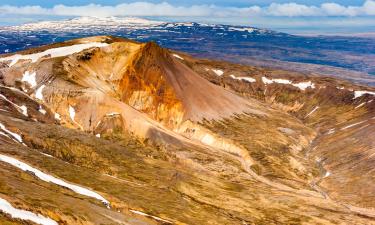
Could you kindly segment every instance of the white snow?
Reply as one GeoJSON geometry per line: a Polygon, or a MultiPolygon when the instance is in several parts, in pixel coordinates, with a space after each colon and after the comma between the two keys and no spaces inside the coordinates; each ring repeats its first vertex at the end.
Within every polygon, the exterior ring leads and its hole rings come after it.
{"type": "Polygon", "coordinates": [[[23,106],[20,106],[20,109],[22,110],[23,116],[24,114],[27,118],[28,116],[28,110],[26,106],[25,105],[21,105],[23,106]]]}
{"type": "Polygon", "coordinates": [[[262,77],[262,80],[264,84],[270,84],[274,83],[285,84],[292,84],[292,82],[288,80],[284,79],[269,79],[265,77],[262,77]]]}
{"type": "Polygon", "coordinates": [[[74,119],[75,117],[75,113],[76,115],[75,109],[71,106],[69,104],[69,114],[72,121],[76,121],[74,119]]]}
{"type": "Polygon", "coordinates": [[[6,88],[15,92],[17,92],[23,95],[31,100],[35,100],[30,97],[30,96],[23,92],[18,89],[14,88],[15,87],[10,87],[2,85],[0,85],[0,87],[5,88],[6,88]]]}
{"type": "Polygon", "coordinates": [[[47,113],[46,110],[41,107],[43,106],[39,106],[39,107],[38,111],[44,115],[47,113]]]}
{"type": "Polygon", "coordinates": [[[273,82],[273,81],[265,77],[262,77],[262,82],[265,84],[272,84],[273,82]]]}
{"type": "Polygon", "coordinates": [[[193,23],[189,22],[179,22],[174,24],[176,25],[174,26],[183,26],[190,27],[194,26],[193,23]]]}
{"type": "Polygon", "coordinates": [[[313,89],[315,88],[315,84],[310,81],[306,82],[302,82],[295,84],[291,84],[296,87],[297,87],[302,90],[306,90],[309,86],[312,90],[313,89]]]}
{"type": "Polygon", "coordinates": [[[304,91],[305,90],[310,87],[310,88],[314,89],[315,88],[315,84],[310,81],[295,83],[292,82],[292,81],[285,79],[269,79],[265,77],[262,77],[262,81],[265,85],[274,83],[283,84],[287,84],[292,85],[304,91]]]}
{"type": "Polygon", "coordinates": [[[329,135],[335,133],[335,129],[331,129],[325,134],[329,135]]]}
{"type": "Polygon", "coordinates": [[[341,129],[341,130],[345,130],[349,128],[353,127],[360,124],[367,122],[368,121],[363,121],[356,123],[346,126],[342,128],[341,129]]]}
{"type": "Polygon", "coordinates": [[[366,102],[364,102],[355,107],[355,109],[359,108],[366,104],[366,102]]]}
{"type": "Polygon", "coordinates": [[[26,116],[28,116],[27,114],[27,110],[26,106],[22,105],[24,106],[21,106],[21,107],[11,101],[5,96],[1,94],[0,95],[1,99],[2,98],[6,101],[12,105],[20,112],[26,116]]]}
{"type": "Polygon", "coordinates": [[[116,112],[113,112],[105,114],[108,116],[111,116],[120,115],[120,113],[116,112]]]}
{"type": "Polygon", "coordinates": [[[72,184],[66,182],[53,176],[46,174],[39,170],[32,167],[27,164],[20,161],[14,158],[4,155],[0,154],[0,161],[10,164],[22,170],[27,172],[31,172],[37,177],[42,180],[46,182],[52,183],[69,189],[79,194],[97,199],[99,200],[108,207],[109,207],[109,201],[108,201],[100,195],[97,193],[82,187],[72,184]]]}
{"type": "Polygon", "coordinates": [[[15,133],[14,133],[10,131],[1,123],[0,124],[0,129],[1,129],[7,133],[9,135],[13,137],[13,139],[17,140],[18,142],[23,144],[23,142],[22,138],[19,134],[15,133]]]}
{"type": "Polygon", "coordinates": [[[219,69],[210,69],[218,76],[222,76],[224,73],[224,71],[219,69]]]}
{"type": "Polygon", "coordinates": [[[101,121],[100,121],[96,124],[95,129],[101,124],[101,121]]]}
{"type": "Polygon", "coordinates": [[[0,58],[0,61],[11,61],[10,65],[8,66],[12,67],[15,64],[20,60],[31,60],[32,63],[34,63],[40,59],[40,58],[48,56],[52,58],[65,56],[80,52],[86,49],[94,47],[104,47],[108,45],[107,43],[96,42],[92,42],[90,43],[78,44],[69,46],[54,48],[49,49],[42,52],[26,55],[22,55],[18,54],[9,56],[8,57],[0,58]]]}
{"type": "Polygon", "coordinates": [[[5,212],[3,213],[8,214],[13,218],[18,219],[31,221],[37,224],[46,225],[57,225],[59,224],[55,221],[47,217],[45,217],[39,214],[36,214],[32,212],[20,209],[14,208],[9,202],[4,199],[0,198],[0,211],[5,212]]]}
{"type": "Polygon", "coordinates": [[[94,135],[99,138],[102,136],[99,134],[94,135]]]}
{"type": "Polygon", "coordinates": [[[354,91],[354,99],[355,99],[362,96],[366,94],[370,95],[374,95],[375,97],[375,92],[367,91],[354,91]]]}
{"type": "Polygon", "coordinates": [[[33,89],[37,84],[36,79],[36,72],[32,73],[31,73],[28,71],[26,71],[23,75],[22,80],[20,81],[28,83],[33,89]]]}
{"type": "Polygon", "coordinates": [[[0,135],[4,136],[9,138],[9,136],[5,133],[1,131],[0,130],[0,135]]]}
{"type": "Polygon", "coordinates": [[[154,216],[147,214],[146,213],[135,210],[129,210],[130,212],[140,215],[147,217],[150,217],[156,220],[161,221],[163,222],[172,224],[172,222],[161,218],[159,217],[154,216]]]}
{"type": "Polygon", "coordinates": [[[55,158],[53,156],[42,152],[39,153],[50,158],[55,158]]]}
{"type": "Polygon", "coordinates": [[[312,111],[305,116],[305,118],[309,117],[310,115],[314,113],[314,112],[320,108],[321,107],[317,106],[315,107],[314,107],[312,111]]]}
{"type": "Polygon", "coordinates": [[[254,30],[256,29],[247,27],[243,28],[233,27],[229,27],[229,29],[227,30],[232,31],[239,31],[251,33],[255,31],[254,30]]]}
{"type": "Polygon", "coordinates": [[[42,90],[43,92],[43,90],[45,86],[46,85],[42,85],[36,90],[35,94],[35,98],[36,98],[42,101],[44,100],[42,90]]]}
{"type": "Polygon", "coordinates": [[[207,145],[212,145],[214,143],[215,139],[212,135],[208,134],[205,134],[203,138],[202,137],[201,142],[207,145]]]}
{"type": "Polygon", "coordinates": [[[66,20],[48,21],[24,24],[19,26],[0,27],[0,30],[15,31],[19,31],[23,32],[28,31],[40,31],[63,32],[68,32],[81,33],[87,31],[93,32],[95,31],[106,32],[106,33],[117,30],[122,29],[128,29],[132,30],[137,29],[148,29],[156,27],[166,23],[165,22],[155,21],[140,18],[130,17],[80,17],[78,18],[70,19],[66,20]]]}
{"type": "Polygon", "coordinates": [[[180,59],[180,60],[184,60],[184,58],[183,58],[177,54],[173,54],[174,57],[180,59]]]}
{"type": "Polygon", "coordinates": [[[54,117],[56,120],[61,120],[61,118],[60,114],[56,113],[55,112],[54,117]]]}
{"type": "Polygon", "coordinates": [[[324,178],[325,178],[331,175],[332,174],[328,171],[327,170],[324,176],[324,178]]]}
{"type": "Polygon", "coordinates": [[[234,79],[247,82],[251,83],[256,82],[256,79],[249,77],[237,77],[233,75],[230,75],[231,78],[234,79]]]}
{"type": "Polygon", "coordinates": [[[257,81],[253,78],[249,77],[237,77],[237,79],[241,79],[240,80],[252,83],[252,82],[256,82],[257,81]]]}
{"type": "Polygon", "coordinates": [[[281,84],[292,84],[292,82],[288,80],[284,79],[272,79],[273,82],[281,84]]]}

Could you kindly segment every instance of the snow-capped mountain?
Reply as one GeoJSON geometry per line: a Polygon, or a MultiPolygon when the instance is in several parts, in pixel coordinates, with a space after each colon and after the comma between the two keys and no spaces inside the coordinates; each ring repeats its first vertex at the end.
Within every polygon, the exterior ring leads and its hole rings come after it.
{"type": "Polygon", "coordinates": [[[105,18],[89,17],[81,17],[67,20],[35,22],[17,26],[0,27],[0,53],[6,53],[18,51],[33,47],[64,41],[75,38],[80,38],[89,36],[106,35],[117,36],[142,42],[153,41],[164,47],[186,52],[199,57],[224,60],[251,65],[257,65],[292,70],[301,72],[322,74],[332,76],[337,76],[363,83],[375,85],[369,74],[375,74],[375,39],[365,38],[341,37],[308,37],[292,35],[275,31],[246,26],[240,26],[217,24],[210,24],[190,22],[164,22],[132,17],[109,17],[105,18]]]}
{"type": "Polygon", "coordinates": [[[108,17],[104,18],[96,17],[81,17],[77,18],[65,20],[51,21],[45,21],[33,23],[29,23],[17,26],[12,26],[0,28],[0,31],[39,31],[62,32],[67,32],[69,31],[74,32],[79,32],[84,30],[93,32],[98,31],[105,31],[127,29],[145,29],[153,27],[164,24],[164,22],[154,21],[140,18],[130,17],[108,17]]]}
{"type": "Polygon", "coordinates": [[[213,24],[211,25],[202,23],[184,22],[167,22],[151,20],[134,17],[80,17],[66,20],[46,21],[31,23],[16,26],[0,27],[0,32],[8,31],[29,32],[47,31],[52,32],[80,32],[84,31],[89,32],[102,32],[128,30],[151,29],[158,31],[164,30],[166,31],[184,27],[186,28],[201,27],[209,28],[222,31],[220,32],[238,32],[251,33],[255,32],[264,33],[268,31],[261,29],[257,29],[252,27],[221,25],[213,24]]]}

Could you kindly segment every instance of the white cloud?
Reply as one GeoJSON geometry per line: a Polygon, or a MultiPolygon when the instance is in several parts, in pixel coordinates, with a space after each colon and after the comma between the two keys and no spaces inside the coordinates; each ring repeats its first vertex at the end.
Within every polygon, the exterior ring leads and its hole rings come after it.
{"type": "Polygon", "coordinates": [[[266,9],[265,13],[268,15],[275,16],[287,16],[291,17],[296,16],[315,16],[319,14],[320,14],[320,10],[318,7],[312,6],[308,6],[300,4],[294,3],[289,3],[283,4],[273,3],[266,9]]]}
{"type": "Polygon", "coordinates": [[[5,5],[0,6],[0,15],[35,15],[68,16],[97,16],[101,17],[114,16],[142,16],[187,17],[206,17],[210,16],[219,17],[238,17],[261,16],[287,17],[330,16],[375,16],[375,0],[366,0],[362,6],[345,6],[335,3],[324,3],[319,6],[312,6],[294,3],[283,3],[285,4],[274,3],[264,7],[254,6],[239,8],[241,7],[220,7],[213,5],[206,5],[178,6],[172,5],[166,2],[161,3],[139,2],[121,4],[114,6],[105,6],[96,4],[92,4],[81,6],[73,6],[57,5],[51,8],[44,8],[40,6],[23,6],[19,7],[15,6],[5,5]]]}
{"type": "Polygon", "coordinates": [[[363,11],[364,9],[365,14],[370,15],[375,15],[375,1],[371,1],[373,0],[369,1],[366,1],[363,6],[363,11]]]}
{"type": "MultiPolygon", "coordinates": [[[[322,10],[328,15],[343,15],[347,13],[348,9],[348,8],[338,4],[334,3],[325,3],[321,5],[322,10]]],[[[354,10],[353,13],[355,13],[354,10]]]]}

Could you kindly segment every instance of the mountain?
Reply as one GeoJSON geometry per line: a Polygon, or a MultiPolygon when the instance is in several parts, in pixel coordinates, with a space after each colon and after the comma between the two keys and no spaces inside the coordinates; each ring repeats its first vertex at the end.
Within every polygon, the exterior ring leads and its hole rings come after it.
{"type": "Polygon", "coordinates": [[[216,60],[221,60],[250,65],[268,67],[276,69],[291,70],[304,73],[325,75],[348,79],[353,82],[375,86],[373,76],[375,72],[375,43],[373,38],[367,37],[311,36],[301,36],[288,34],[270,30],[244,26],[196,23],[192,22],[163,22],[137,18],[107,17],[109,18],[82,17],[66,20],[37,22],[16,26],[0,27],[0,52],[14,52],[32,47],[64,41],[77,38],[100,35],[113,35],[131,39],[136,41],[145,42],[156,41],[160,46],[189,53],[200,58],[208,58],[216,60]]]}
{"type": "Polygon", "coordinates": [[[374,197],[375,89],[340,79],[195,58],[188,54],[163,48],[153,42],[143,43],[112,36],[96,36],[67,41],[2,55],[0,59],[0,224],[22,224],[32,222],[39,224],[375,224],[374,197]]]}

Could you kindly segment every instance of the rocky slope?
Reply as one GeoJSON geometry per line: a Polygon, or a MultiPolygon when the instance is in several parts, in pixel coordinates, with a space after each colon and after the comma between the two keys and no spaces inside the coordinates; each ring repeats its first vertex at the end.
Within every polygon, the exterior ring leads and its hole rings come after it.
{"type": "Polygon", "coordinates": [[[32,222],[42,224],[375,224],[373,168],[375,116],[374,90],[335,79],[226,63],[195,59],[183,53],[172,52],[153,43],[141,43],[114,37],[101,36],[73,40],[1,56],[0,117],[0,222],[15,224],[32,222]]]}

